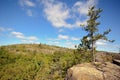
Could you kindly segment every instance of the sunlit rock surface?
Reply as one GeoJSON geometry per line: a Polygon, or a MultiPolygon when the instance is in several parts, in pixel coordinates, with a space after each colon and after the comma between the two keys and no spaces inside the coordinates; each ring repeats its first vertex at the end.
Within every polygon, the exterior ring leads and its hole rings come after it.
{"type": "Polygon", "coordinates": [[[74,66],[69,69],[68,69],[67,73],[66,80],[120,80],[120,66],[113,64],[109,62],[102,63],[100,62],[95,62],[97,63],[92,64],[94,63],[89,63],[79,64],[74,66]]]}

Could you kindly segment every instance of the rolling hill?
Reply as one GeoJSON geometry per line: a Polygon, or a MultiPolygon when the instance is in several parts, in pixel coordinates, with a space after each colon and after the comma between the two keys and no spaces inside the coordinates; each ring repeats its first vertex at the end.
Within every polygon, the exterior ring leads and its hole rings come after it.
{"type": "MultiPolygon", "coordinates": [[[[88,56],[84,54],[78,54],[75,49],[71,49],[55,46],[48,45],[44,44],[15,44],[17,45],[0,46],[0,80],[64,80],[65,77],[67,73],[67,70],[74,65],[82,63],[86,63],[91,61],[90,57],[89,59],[89,54],[88,56]]],[[[100,55],[100,57],[98,57],[98,62],[99,61],[102,59],[105,61],[110,61],[114,58],[116,58],[115,54],[111,53],[110,54],[105,52],[98,52],[98,56],[100,55]]]]}

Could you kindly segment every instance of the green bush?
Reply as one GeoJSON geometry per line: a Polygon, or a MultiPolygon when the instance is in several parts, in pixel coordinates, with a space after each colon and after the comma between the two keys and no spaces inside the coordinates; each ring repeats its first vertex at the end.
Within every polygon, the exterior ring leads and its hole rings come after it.
{"type": "MultiPolygon", "coordinates": [[[[5,47],[0,47],[0,80],[35,80],[64,80],[65,77],[67,72],[67,69],[79,63],[85,62],[89,62],[89,57],[84,55],[88,55],[88,53],[84,54],[81,54],[73,50],[69,51],[56,51],[52,54],[49,54],[39,53],[36,51],[31,52],[31,50],[29,54],[23,54],[23,51],[20,51],[23,49],[19,49],[19,54],[15,53],[12,53],[8,51],[5,47]]],[[[16,48],[16,46],[12,46],[12,48],[16,48]]]]}

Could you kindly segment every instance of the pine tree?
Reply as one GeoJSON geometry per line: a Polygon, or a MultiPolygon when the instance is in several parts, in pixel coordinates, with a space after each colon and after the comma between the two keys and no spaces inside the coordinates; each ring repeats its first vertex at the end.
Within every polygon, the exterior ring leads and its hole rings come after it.
{"type": "Polygon", "coordinates": [[[81,39],[81,43],[78,45],[78,49],[79,51],[84,50],[85,51],[89,50],[91,52],[92,56],[93,62],[95,62],[95,53],[96,47],[95,49],[95,44],[97,40],[102,39],[110,42],[114,42],[114,40],[109,40],[106,35],[110,33],[109,32],[112,30],[110,29],[109,29],[102,33],[102,34],[98,32],[99,30],[98,29],[98,25],[101,25],[99,24],[101,23],[96,20],[100,17],[99,13],[103,11],[99,8],[100,9],[95,9],[94,5],[93,7],[89,8],[88,13],[89,20],[88,18],[87,23],[87,24],[88,25],[84,26],[83,30],[85,30],[88,34],[81,39]]]}

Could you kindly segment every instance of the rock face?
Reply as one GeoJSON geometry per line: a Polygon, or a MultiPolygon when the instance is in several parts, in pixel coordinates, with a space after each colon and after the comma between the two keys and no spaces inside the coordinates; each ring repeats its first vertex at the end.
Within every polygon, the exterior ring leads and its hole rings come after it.
{"type": "Polygon", "coordinates": [[[100,51],[102,52],[98,52],[94,55],[96,56],[96,61],[99,62],[112,62],[113,58],[114,59],[120,60],[120,54],[116,53],[104,52],[100,51]]]}
{"type": "Polygon", "coordinates": [[[69,69],[68,68],[66,79],[64,80],[120,80],[120,66],[118,66],[109,62],[103,63],[97,62],[93,64],[92,63],[88,63],[80,64],[74,66],[69,69]]]}

